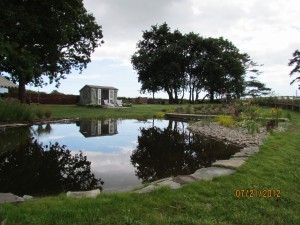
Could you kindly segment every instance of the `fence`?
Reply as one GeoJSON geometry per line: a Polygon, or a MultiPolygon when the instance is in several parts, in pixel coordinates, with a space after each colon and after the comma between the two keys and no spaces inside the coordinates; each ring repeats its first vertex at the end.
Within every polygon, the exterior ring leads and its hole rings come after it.
{"type": "Polygon", "coordinates": [[[290,96],[281,96],[277,97],[269,97],[263,98],[265,97],[256,98],[254,99],[254,103],[262,106],[267,106],[276,108],[278,107],[283,109],[287,109],[300,112],[300,97],[290,96]]]}
{"type": "MultiPolygon", "coordinates": [[[[49,104],[64,104],[68,105],[73,104],[77,104],[79,101],[79,95],[74,95],[54,94],[40,94],[26,93],[25,98],[26,103],[30,103],[49,104]]],[[[16,94],[4,94],[4,98],[18,98],[18,95],[16,94]]]]}

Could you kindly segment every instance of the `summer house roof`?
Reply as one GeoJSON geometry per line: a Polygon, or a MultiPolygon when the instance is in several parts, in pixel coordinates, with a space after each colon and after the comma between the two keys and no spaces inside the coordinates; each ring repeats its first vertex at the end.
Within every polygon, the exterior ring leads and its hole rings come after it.
{"type": "Polygon", "coordinates": [[[117,88],[110,86],[105,86],[91,85],[85,85],[80,91],[84,88],[87,87],[100,89],[113,90],[119,90],[117,88]]]}
{"type": "Polygon", "coordinates": [[[0,76],[0,87],[9,88],[17,88],[18,86],[5,78],[5,77],[0,76]]]}

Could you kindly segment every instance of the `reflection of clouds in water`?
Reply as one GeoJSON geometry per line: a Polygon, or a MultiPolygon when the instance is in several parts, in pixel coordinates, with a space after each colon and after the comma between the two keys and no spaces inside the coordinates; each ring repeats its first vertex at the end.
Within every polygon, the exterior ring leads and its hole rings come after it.
{"type": "MultiPolygon", "coordinates": [[[[107,172],[111,174],[112,173],[118,173],[133,172],[134,174],[134,168],[130,161],[130,159],[131,153],[133,149],[131,148],[127,148],[125,149],[127,150],[120,154],[111,154],[103,153],[89,152],[87,151],[83,152],[83,155],[88,157],[87,158],[92,164],[92,171],[96,173],[97,172],[105,173],[107,172]]],[[[73,154],[78,153],[78,152],[73,151],[73,154]]]]}
{"type": "Polygon", "coordinates": [[[120,147],[122,153],[126,154],[130,154],[130,156],[132,152],[135,148],[136,147],[127,146],[125,147],[120,147]]]}
{"type": "Polygon", "coordinates": [[[34,136],[37,138],[41,141],[45,141],[54,140],[54,141],[59,140],[66,138],[75,137],[81,137],[81,134],[78,134],[78,132],[76,133],[68,133],[65,135],[53,135],[45,134],[38,136],[34,136]]]}
{"type": "MultiPolygon", "coordinates": [[[[101,178],[105,182],[103,188],[119,187],[123,187],[142,184],[141,182],[135,175],[135,169],[131,163],[130,159],[131,153],[134,148],[130,147],[120,147],[123,152],[119,154],[103,153],[91,152],[87,151],[83,152],[83,156],[87,156],[87,160],[91,162],[91,169],[92,173],[94,173],[97,178],[101,178]]],[[[72,151],[73,155],[79,152],[72,151]]]]}
{"type": "Polygon", "coordinates": [[[40,138],[39,136],[39,140],[43,142],[46,141],[53,140],[57,140],[65,138],[65,136],[46,136],[48,137],[44,137],[40,138]]]}

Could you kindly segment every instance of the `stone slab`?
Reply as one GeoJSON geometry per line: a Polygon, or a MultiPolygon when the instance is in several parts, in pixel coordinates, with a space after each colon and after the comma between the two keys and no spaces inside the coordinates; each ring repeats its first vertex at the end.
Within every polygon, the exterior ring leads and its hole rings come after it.
{"type": "Polygon", "coordinates": [[[182,185],[183,184],[188,184],[193,182],[197,180],[196,178],[190,175],[180,175],[178,176],[174,178],[173,177],[173,181],[182,185]]]}
{"type": "Polygon", "coordinates": [[[84,197],[89,197],[96,198],[101,193],[99,189],[94,189],[96,190],[87,191],[83,191],[73,192],[71,191],[67,192],[67,197],[75,197],[79,198],[84,197]]]}
{"type": "Polygon", "coordinates": [[[159,188],[159,187],[160,186],[151,184],[142,189],[135,191],[138,193],[148,193],[153,191],[159,188]]]}
{"type": "Polygon", "coordinates": [[[178,183],[171,180],[168,180],[158,183],[159,186],[167,186],[171,188],[172,190],[176,190],[182,187],[181,186],[179,183],[178,183]]]}
{"type": "Polygon", "coordinates": [[[245,153],[246,152],[239,152],[235,153],[232,157],[246,157],[253,156],[253,155],[245,153]]]}
{"type": "Polygon", "coordinates": [[[234,157],[234,156],[231,158],[229,159],[236,160],[244,160],[245,161],[249,159],[249,157],[234,157]]]}
{"type": "Polygon", "coordinates": [[[148,193],[164,186],[170,187],[172,190],[176,190],[180,188],[181,188],[181,186],[180,184],[173,181],[172,178],[165,178],[167,179],[162,179],[158,181],[156,181],[145,187],[141,189],[136,191],[138,193],[148,193]]]}
{"type": "Polygon", "coordinates": [[[24,200],[24,199],[18,196],[11,193],[0,193],[0,203],[16,203],[23,202],[24,200]]]}
{"type": "Polygon", "coordinates": [[[251,155],[258,153],[259,151],[259,147],[250,147],[242,149],[241,153],[242,152],[249,154],[253,154],[251,155]]]}
{"type": "Polygon", "coordinates": [[[140,189],[141,189],[145,186],[143,185],[137,185],[135,186],[120,187],[118,188],[111,188],[103,189],[101,193],[104,194],[109,194],[118,193],[127,192],[134,191],[140,189]]]}
{"type": "Polygon", "coordinates": [[[245,161],[244,160],[236,159],[238,160],[230,159],[228,160],[221,160],[217,161],[211,165],[218,167],[222,167],[231,169],[235,169],[240,167],[241,165],[245,163],[245,161]]]}
{"type": "Polygon", "coordinates": [[[211,180],[215,177],[216,177],[233,174],[236,171],[231,169],[226,168],[214,167],[207,167],[209,168],[204,168],[198,169],[195,173],[191,174],[196,180],[211,180]]]}

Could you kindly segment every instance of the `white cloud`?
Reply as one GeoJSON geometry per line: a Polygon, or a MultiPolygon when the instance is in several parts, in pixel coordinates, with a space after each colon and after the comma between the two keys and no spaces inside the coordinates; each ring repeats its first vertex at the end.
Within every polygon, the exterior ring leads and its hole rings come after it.
{"type": "Polygon", "coordinates": [[[100,1],[84,0],[87,10],[93,14],[98,22],[103,28],[104,44],[96,50],[92,57],[91,69],[84,71],[82,75],[66,80],[63,90],[77,94],[80,86],[87,80],[96,84],[114,85],[118,87],[123,96],[136,97],[140,86],[137,81],[137,77],[130,63],[130,58],[136,49],[136,43],[142,39],[142,31],[151,29],[151,25],[166,23],[173,29],[178,29],[183,33],[194,32],[206,37],[218,37],[222,36],[233,42],[242,52],[248,53],[253,60],[260,64],[265,64],[262,68],[264,72],[261,79],[271,86],[279,94],[283,95],[292,94],[287,88],[280,88],[279,84],[274,82],[279,79],[282,86],[288,85],[291,79],[288,75],[291,68],[286,66],[294,50],[300,47],[300,16],[299,12],[300,4],[299,0],[267,0],[263,1],[257,0],[170,0],[151,0],[104,0],[100,1]],[[113,65],[102,63],[108,60],[113,61],[113,65]]]}

